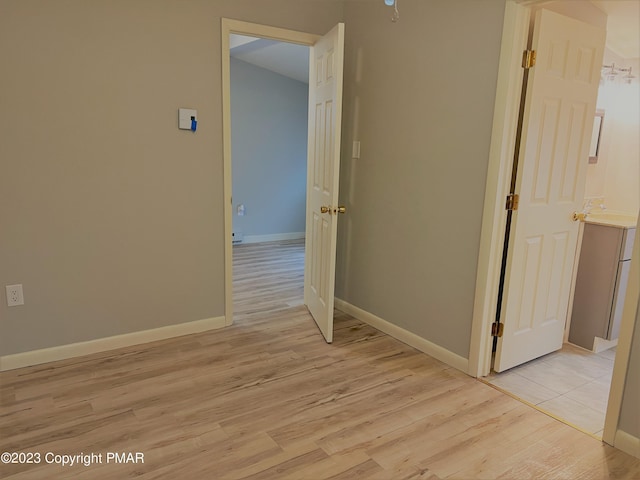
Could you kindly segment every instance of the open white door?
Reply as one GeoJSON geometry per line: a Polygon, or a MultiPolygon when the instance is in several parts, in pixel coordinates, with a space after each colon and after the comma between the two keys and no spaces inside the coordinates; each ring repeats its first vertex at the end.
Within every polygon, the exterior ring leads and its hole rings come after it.
{"type": "Polygon", "coordinates": [[[338,197],[343,73],[344,41],[344,24],[340,23],[314,45],[310,50],[309,99],[309,127],[307,177],[306,249],[304,284],[304,300],[323,335],[328,343],[332,343],[333,333],[333,319],[337,233],[338,197]]]}
{"type": "Polygon", "coordinates": [[[561,348],[567,314],[579,228],[579,224],[573,220],[573,213],[581,211],[588,160],[588,152],[595,110],[606,31],[543,9],[536,14],[532,47],[537,53],[537,64],[530,69],[527,87],[516,186],[519,197],[519,210],[514,211],[509,244],[501,321],[504,325],[503,336],[498,339],[494,370],[500,372],[561,348]]]}

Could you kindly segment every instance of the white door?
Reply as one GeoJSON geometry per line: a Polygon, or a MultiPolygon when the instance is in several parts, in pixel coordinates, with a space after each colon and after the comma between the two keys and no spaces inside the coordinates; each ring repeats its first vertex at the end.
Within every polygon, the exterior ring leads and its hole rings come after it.
{"type": "Polygon", "coordinates": [[[307,178],[306,250],[304,284],[304,295],[305,303],[327,342],[331,344],[333,336],[333,319],[337,233],[338,197],[342,96],[344,44],[344,24],[337,25],[310,49],[309,102],[309,128],[307,178]]]}
{"type": "Polygon", "coordinates": [[[543,9],[536,14],[532,47],[537,53],[537,63],[529,70],[515,192],[520,196],[518,210],[514,211],[508,253],[503,306],[501,320],[504,324],[503,336],[498,339],[494,369],[499,372],[562,348],[579,227],[572,217],[582,208],[591,133],[594,117],[606,31],[543,9]]]}

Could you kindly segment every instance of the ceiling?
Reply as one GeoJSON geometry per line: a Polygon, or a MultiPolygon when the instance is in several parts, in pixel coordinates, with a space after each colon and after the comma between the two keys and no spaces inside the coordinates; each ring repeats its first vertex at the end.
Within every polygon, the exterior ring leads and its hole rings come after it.
{"type": "MultiPolygon", "coordinates": [[[[233,34],[230,37],[230,53],[233,57],[308,84],[309,50],[306,46],[233,34]]],[[[593,4],[608,15],[607,30],[607,47],[621,57],[631,59],[640,58],[640,0],[591,0],[593,4]]]]}
{"type": "Polygon", "coordinates": [[[623,58],[634,59],[640,57],[640,0],[592,0],[593,5],[608,14],[607,31],[607,46],[615,53],[623,58]]]}
{"type": "Polygon", "coordinates": [[[230,36],[230,56],[272,71],[304,83],[308,83],[309,61],[309,47],[306,46],[234,34],[230,36]]]}

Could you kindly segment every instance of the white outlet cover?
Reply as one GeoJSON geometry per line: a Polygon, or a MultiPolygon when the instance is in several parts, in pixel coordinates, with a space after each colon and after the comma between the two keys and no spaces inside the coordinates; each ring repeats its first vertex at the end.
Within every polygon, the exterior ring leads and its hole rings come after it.
{"type": "Polygon", "coordinates": [[[7,285],[6,290],[7,304],[9,307],[14,306],[24,305],[23,289],[21,284],[17,284],[15,285],[7,285]]]}

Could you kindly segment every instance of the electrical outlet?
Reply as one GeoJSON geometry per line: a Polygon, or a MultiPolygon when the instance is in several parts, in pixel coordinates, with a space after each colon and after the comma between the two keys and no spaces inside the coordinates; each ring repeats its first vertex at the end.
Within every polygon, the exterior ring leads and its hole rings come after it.
{"type": "Polygon", "coordinates": [[[24,305],[23,287],[20,283],[15,285],[10,285],[6,286],[7,305],[10,307],[13,306],[24,305]]]}

